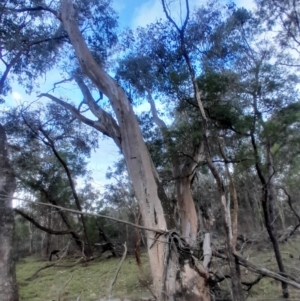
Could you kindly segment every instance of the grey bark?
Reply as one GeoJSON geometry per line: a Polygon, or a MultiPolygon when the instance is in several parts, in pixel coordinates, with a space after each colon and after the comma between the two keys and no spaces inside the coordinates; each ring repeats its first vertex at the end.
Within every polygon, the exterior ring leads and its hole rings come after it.
{"type": "Polygon", "coordinates": [[[16,185],[14,174],[8,158],[6,133],[4,128],[0,123],[0,301],[18,301],[18,292],[16,283],[15,264],[13,257],[13,241],[14,221],[14,217],[12,204],[12,200],[16,185]]]}

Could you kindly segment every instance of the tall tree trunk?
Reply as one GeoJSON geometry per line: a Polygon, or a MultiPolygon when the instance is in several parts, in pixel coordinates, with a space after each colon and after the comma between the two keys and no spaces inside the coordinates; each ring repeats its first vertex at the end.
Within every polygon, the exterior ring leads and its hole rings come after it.
{"type": "Polygon", "coordinates": [[[193,246],[196,242],[197,238],[198,224],[198,218],[193,197],[192,194],[190,184],[191,186],[190,180],[188,176],[184,177],[179,177],[176,182],[177,198],[179,208],[180,212],[181,224],[181,233],[189,245],[193,246]]]}
{"type": "MultiPolygon", "coordinates": [[[[276,233],[276,227],[275,202],[274,179],[274,173],[273,160],[271,150],[271,146],[268,140],[267,145],[267,157],[268,177],[268,181],[266,184],[263,194],[263,208],[266,226],[268,233],[272,243],[277,263],[280,273],[285,277],[285,270],[282,258],[276,233]]],[[[288,285],[284,282],[282,282],[282,290],[284,298],[289,298],[288,285]]]]}
{"type": "MultiPolygon", "coordinates": [[[[191,191],[191,182],[195,174],[196,167],[203,156],[203,145],[194,145],[194,152],[192,158],[187,158],[184,163],[181,162],[176,152],[174,152],[174,143],[170,137],[166,123],[160,118],[159,118],[154,99],[152,97],[150,89],[147,90],[148,96],[148,101],[150,105],[153,119],[156,125],[160,128],[166,147],[170,153],[173,171],[173,176],[176,180],[176,193],[181,225],[181,232],[188,244],[192,246],[195,245],[198,228],[198,224],[197,213],[193,197],[191,191]]],[[[175,214],[172,211],[171,214],[175,214]]]]}
{"type": "Polygon", "coordinates": [[[0,214],[0,301],[18,301],[18,292],[16,282],[15,265],[13,257],[13,242],[14,220],[12,201],[13,195],[16,187],[16,183],[13,171],[8,159],[6,135],[4,127],[0,123],[0,209],[1,207],[0,214]]]}
{"type": "Polygon", "coordinates": [[[233,301],[243,301],[244,297],[241,282],[240,270],[239,265],[234,255],[235,253],[235,248],[232,230],[231,225],[231,219],[230,212],[229,199],[226,199],[226,193],[223,181],[217,170],[213,164],[208,154],[207,156],[208,165],[217,183],[218,188],[221,200],[223,215],[226,238],[225,242],[226,244],[226,250],[230,271],[231,279],[232,293],[233,301]]]}
{"type": "Polygon", "coordinates": [[[28,251],[29,255],[32,255],[33,253],[33,228],[31,223],[29,221],[28,223],[29,239],[29,247],[28,251]]]}
{"type": "MultiPolygon", "coordinates": [[[[76,55],[83,72],[89,77],[102,93],[107,96],[115,113],[118,122],[120,138],[116,132],[110,134],[120,148],[125,158],[128,170],[139,204],[144,223],[148,228],[165,230],[174,224],[173,216],[168,211],[170,206],[159,182],[158,176],[141,133],[139,125],[130,102],[125,93],[111,77],[96,63],[87,46],[77,26],[73,6],[71,0],[62,0],[61,12],[60,16],[71,42],[75,49],[76,55]]],[[[154,284],[155,293],[158,300],[210,300],[210,297],[206,280],[201,273],[201,268],[197,268],[193,259],[192,254],[182,249],[188,245],[180,240],[173,231],[169,231],[162,235],[148,230],[147,237],[148,251],[154,284]],[[176,240],[179,244],[174,244],[176,240]],[[187,256],[185,261],[183,256],[187,256]]]]}

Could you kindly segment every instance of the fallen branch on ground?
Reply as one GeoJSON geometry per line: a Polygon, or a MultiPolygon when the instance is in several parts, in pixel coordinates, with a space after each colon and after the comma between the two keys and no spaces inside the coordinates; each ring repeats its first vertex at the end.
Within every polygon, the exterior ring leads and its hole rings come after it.
{"type": "Polygon", "coordinates": [[[30,277],[24,280],[29,281],[30,281],[36,278],[40,271],[44,270],[53,266],[55,266],[64,259],[66,255],[69,248],[70,240],[67,245],[63,250],[64,250],[64,252],[60,259],[57,261],[53,263],[49,264],[48,264],[45,266],[40,268],[30,277]]]}
{"type": "MultiPolygon", "coordinates": [[[[286,277],[262,267],[261,267],[250,262],[240,256],[236,254],[234,254],[234,256],[237,260],[239,264],[245,267],[251,271],[258,274],[268,277],[272,278],[279,281],[284,282],[296,288],[300,289],[300,283],[297,282],[292,280],[295,277],[289,276],[291,275],[286,274],[286,277]]],[[[214,251],[213,256],[223,259],[227,260],[227,258],[225,255],[218,253],[214,251]]]]}
{"type": "Polygon", "coordinates": [[[117,277],[121,268],[122,265],[125,259],[127,253],[127,249],[126,242],[124,244],[124,253],[122,258],[118,266],[113,279],[110,285],[109,292],[109,298],[110,300],[112,296],[112,292],[113,286],[115,283],[117,279],[117,277]]]}
{"type": "Polygon", "coordinates": [[[64,290],[70,281],[72,280],[73,276],[73,274],[70,278],[64,285],[59,293],[58,298],[58,299],[56,300],[61,301],[61,296],[64,290]]]}

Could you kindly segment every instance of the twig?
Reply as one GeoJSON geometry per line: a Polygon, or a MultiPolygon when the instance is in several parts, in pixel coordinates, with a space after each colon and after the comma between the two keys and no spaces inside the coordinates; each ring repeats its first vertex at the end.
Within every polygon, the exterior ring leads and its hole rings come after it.
{"type": "Polygon", "coordinates": [[[127,253],[127,249],[126,242],[124,244],[124,253],[120,262],[118,266],[113,279],[110,285],[109,292],[109,298],[110,300],[112,296],[112,292],[113,286],[115,283],[117,279],[117,277],[121,268],[122,265],[125,259],[127,253]]]}
{"type": "Polygon", "coordinates": [[[61,301],[61,295],[66,287],[72,279],[73,278],[73,274],[70,278],[64,285],[59,293],[57,301],[61,301]]]}

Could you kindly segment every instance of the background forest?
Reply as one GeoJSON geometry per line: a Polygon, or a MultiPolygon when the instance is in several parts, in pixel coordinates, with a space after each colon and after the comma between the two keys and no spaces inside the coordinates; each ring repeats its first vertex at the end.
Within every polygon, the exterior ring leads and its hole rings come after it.
{"type": "MultiPolygon", "coordinates": [[[[233,3],[213,0],[193,8],[188,1],[160,1],[165,18],[138,29],[118,28],[118,18],[110,0],[54,0],[7,0],[0,3],[0,201],[0,242],[0,266],[13,266],[15,262],[31,255],[44,260],[52,260],[51,266],[59,267],[61,257],[75,258],[77,265],[94,263],[104,252],[110,251],[113,257],[122,257],[125,245],[129,256],[134,254],[139,273],[147,278],[147,286],[157,300],[244,300],[263,277],[270,277],[281,285],[280,295],[285,298],[299,296],[300,274],[298,267],[300,243],[299,181],[300,177],[300,103],[299,99],[300,19],[300,1],[258,0],[252,12],[233,3]],[[119,154],[115,163],[106,170],[106,179],[102,187],[94,185],[90,156],[102,147],[102,153],[110,139],[119,154]],[[15,85],[23,86],[29,100],[18,105],[6,105],[15,85]],[[271,266],[255,255],[265,252],[273,257],[271,266]],[[148,275],[143,274],[144,264],[149,265],[148,275]]],[[[0,276],[11,284],[0,284],[0,300],[19,300],[14,272],[9,268],[0,270],[0,276]]]]}

